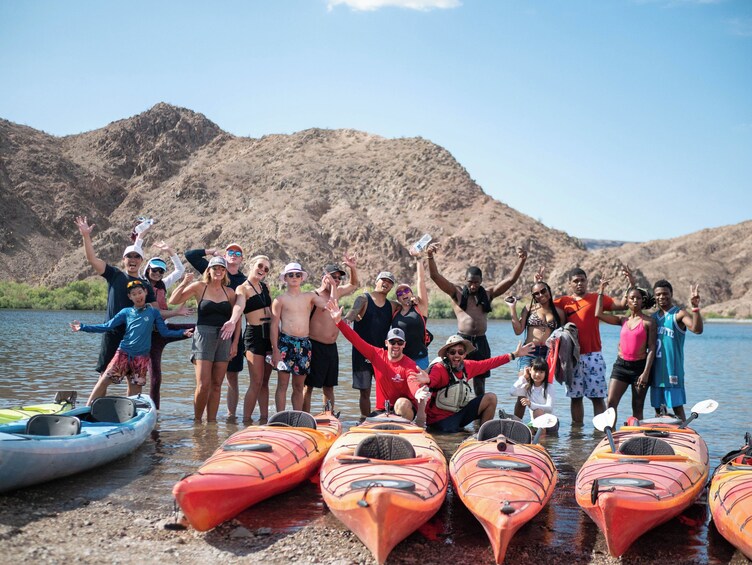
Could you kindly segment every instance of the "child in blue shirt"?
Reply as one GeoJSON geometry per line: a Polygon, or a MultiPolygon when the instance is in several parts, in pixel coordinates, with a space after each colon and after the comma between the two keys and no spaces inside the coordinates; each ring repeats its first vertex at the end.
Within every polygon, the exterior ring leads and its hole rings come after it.
{"type": "Polygon", "coordinates": [[[106,323],[90,325],[83,324],[76,320],[69,324],[74,332],[82,331],[93,333],[104,333],[125,324],[125,334],[115,354],[92,391],[87,403],[88,406],[97,398],[105,395],[110,382],[118,384],[127,376],[128,395],[140,394],[150,369],[150,355],[152,331],[155,325],[162,337],[192,337],[193,329],[170,330],[166,325],[159,311],[146,303],[147,291],[145,284],[138,280],[133,280],[127,284],[128,297],[135,306],[124,308],[106,323]]]}

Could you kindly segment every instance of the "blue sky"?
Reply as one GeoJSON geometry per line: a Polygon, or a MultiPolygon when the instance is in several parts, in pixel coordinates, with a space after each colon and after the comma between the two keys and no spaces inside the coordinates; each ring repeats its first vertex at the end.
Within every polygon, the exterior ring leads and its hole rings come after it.
{"type": "Polygon", "coordinates": [[[59,135],[88,131],[141,112],[161,100],[201,112],[231,134],[255,137],[312,128],[353,128],[388,137],[424,137],[448,149],[488,194],[550,226],[580,237],[642,241],[675,237],[704,228],[737,223],[752,216],[752,0],[253,0],[213,2],[131,0],[127,2],[0,0],[0,117],[59,135]]]}

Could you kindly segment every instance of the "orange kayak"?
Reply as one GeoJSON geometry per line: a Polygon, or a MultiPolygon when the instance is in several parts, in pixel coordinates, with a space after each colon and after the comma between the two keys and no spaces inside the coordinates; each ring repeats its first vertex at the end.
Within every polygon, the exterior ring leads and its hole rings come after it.
{"type": "Polygon", "coordinates": [[[708,501],[713,520],[717,530],[732,544],[742,552],[747,558],[752,560],[752,455],[743,453],[717,468],[713,476],[709,491],[708,501]]]}
{"type": "Polygon", "coordinates": [[[578,473],[575,488],[577,502],[604,533],[611,555],[619,557],[644,533],[680,514],[695,501],[707,482],[709,457],[706,444],[696,432],[689,428],[679,429],[677,420],[670,423],[648,423],[644,421],[639,425],[623,427],[613,435],[617,453],[612,452],[607,438],[601,441],[578,473]]]}
{"type": "Polygon", "coordinates": [[[400,419],[374,419],[351,429],[335,442],[321,467],[321,487],[324,500],[334,515],[359,537],[381,565],[396,545],[430,519],[441,507],[447,491],[447,463],[440,447],[423,429],[400,419]]]}
{"type": "Polygon", "coordinates": [[[331,446],[341,432],[341,423],[330,411],[314,416],[302,412],[288,411],[275,414],[270,420],[269,425],[245,428],[229,437],[196,472],[178,482],[173,488],[173,495],[192,527],[200,531],[206,531],[235,516],[245,509],[271,496],[290,490],[314,474],[331,446]]]}
{"type": "Polygon", "coordinates": [[[544,507],[552,496],[557,480],[556,466],[543,446],[531,444],[530,429],[524,423],[505,420],[492,420],[479,429],[478,438],[463,442],[450,460],[449,469],[455,491],[463,502],[484,527],[492,546],[496,563],[502,563],[512,536],[544,507]],[[512,443],[506,439],[519,442],[512,443]],[[520,429],[515,431],[512,426],[520,429]]]}

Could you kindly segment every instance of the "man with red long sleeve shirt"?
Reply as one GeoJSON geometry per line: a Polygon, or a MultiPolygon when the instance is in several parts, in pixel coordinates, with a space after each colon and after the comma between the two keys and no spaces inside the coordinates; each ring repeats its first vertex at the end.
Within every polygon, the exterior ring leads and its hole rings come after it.
{"type": "Polygon", "coordinates": [[[442,363],[436,363],[431,367],[428,376],[424,373],[413,378],[410,382],[411,390],[423,385],[428,385],[433,392],[426,409],[427,426],[442,432],[457,432],[473,421],[479,419],[481,425],[494,417],[497,403],[496,394],[488,392],[476,397],[455,413],[436,406],[435,397],[442,389],[450,384],[449,370],[451,370],[456,380],[470,380],[477,376],[482,375],[521,356],[528,356],[536,346],[531,342],[525,345],[519,343],[515,352],[482,360],[466,360],[466,356],[475,349],[471,342],[459,335],[452,335],[439,351],[438,356],[442,359],[442,363]]]}

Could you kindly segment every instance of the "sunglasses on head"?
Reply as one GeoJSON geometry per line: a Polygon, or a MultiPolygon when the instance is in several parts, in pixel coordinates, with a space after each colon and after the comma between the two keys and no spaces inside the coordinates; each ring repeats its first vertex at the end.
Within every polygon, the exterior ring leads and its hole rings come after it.
{"type": "Polygon", "coordinates": [[[131,281],[127,284],[126,289],[139,288],[144,288],[144,286],[142,282],[138,281],[131,281]]]}
{"type": "Polygon", "coordinates": [[[464,347],[460,348],[451,348],[446,352],[450,355],[465,355],[466,352],[464,347]]]}
{"type": "Polygon", "coordinates": [[[411,289],[407,288],[405,289],[401,289],[395,292],[397,297],[401,297],[409,294],[412,292],[411,289]]]}
{"type": "Polygon", "coordinates": [[[392,345],[403,345],[406,343],[402,340],[398,339],[393,339],[388,342],[392,345]]]}
{"type": "Polygon", "coordinates": [[[301,272],[290,272],[285,275],[285,277],[292,278],[300,278],[303,276],[301,272]]]}
{"type": "Polygon", "coordinates": [[[259,268],[263,270],[263,272],[268,273],[270,269],[269,267],[263,264],[258,264],[257,267],[258,270],[259,268]]]}
{"type": "Polygon", "coordinates": [[[134,253],[130,253],[126,255],[125,254],[125,258],[132,259],[141,259],[143,258],[139,255],[134,253]]]}
{"type": "Polygon", "coordinates": [[[233,256],[237,257],[241,257],[243,256],[243,252],[238,250],[228,250],[226,253],[227,255],[231,257],[233,256]]]}
{"type": "Polygon", "coordinates": [[[537,298],[538,297],[543,296],[548,294],[547,288],[546,290],[545,288],[538,291],[532,292],[532,296],[537,298]]]}

